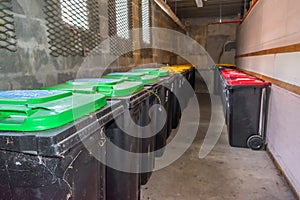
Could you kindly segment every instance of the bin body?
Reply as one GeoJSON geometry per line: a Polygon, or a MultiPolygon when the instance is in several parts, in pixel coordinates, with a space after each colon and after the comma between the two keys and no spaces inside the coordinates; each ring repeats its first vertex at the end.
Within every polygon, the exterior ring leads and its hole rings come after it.
{"type": "MultiPolygon", "coordinates": [[[[129,111],[129,115],[123,114],[117,117],[119,122],[120,122],[128,128],[132,130],[135,124],[141,126],[148,119],[145,119],[146,114],[145,113],[146,107],[149,103],[149,92],[143,89],[143,84],[140,82],[131,81],[126,79],[120,79],[116,78],[110,79],[104,78],[106,79],[78,79],[69,81],[65,84],[59,87],[54,86],[53,89],[59,89],[77,92],[79,88],[81,90],[78,92],[91,91],[105,95],[108,101],[120,101],[124,108],[129,111]]],[[[137,171],[142,168],[142,163],[147,166],[149,165],[153,170],[154,160],[143,157],[140,161],[138,157],[131,159],[127,155],[121,154],[114,148],[108,148],[106,154],[106,159],[108,163],[116,163],[121,166],[125,166],[128,168],[139,169],[132,173],[115,169],[112,165],[107,165],[106,170],[106,193],[107,199],[119,199],[138,200],[140,197],[141,174],[137,171]],[[151,162],[145,163],[150,160],[151,162]],[[143,162],[145,158],[147,160],[143,162]]],[[[134,137],[122,130],[114,120],[108,127],[106,133],[106,138],[119,148],[132,153],[142,153],[143,147],[149,151],[154,149],[154,144],[150,143],[148,139],[143,139],[140,137],[134,137]]],[[[143,134],[139,131],[141,130],[134,129],[135,133],[143,134]]],[[[148,157],[152,156],[149,152],[148,157]]]]}
{"type": "Polygon", "coordinates": [[[165,86],[165,104],[164,102],[165,109],[167,113],[166,131],[167,133],[166,140],[169,137],[172,131],[172,126],[173,118],[173,111],[172,107],[173,103],[172,93],[174,92],[175,82],[175,77],[172,73],[169,77],[162,78],[163,82],[163,83],[165,86]]]}
{"type": "Polygon", "coordinates": [[[226,93],[226,100],[225,105],[227,126],[228,130],[229,138],[229,144],[234,147],[249,147],[247,142],[251,136],[259,135],[263,140],[265,131],[263,129],[266,119],[265,119],[267,111],[268,98],[263,97],[268,96],[270,84],[266,82],[256,81],[260,84],[254,83],[249,83],[253,81],[245,81],[235,85],[229,84],[227,80],[226,93]]]}
{"type": "Polygon", "coordinates": [[[221,86],[220,88],[220,86],[222,83],[222,78],[221,73],[220,75],[222,69],[236,69],[236,66],[233,64],[216,64],[214,68],[214,94],[217,95],[221,95],[223,91],[221,86]]]}
{"type": "MultiPolygon", "coordinates": [[[[149,86],[152,87],[152,91],[158,96],[155,99],[155,104],[160,104],[163,106],[167,113],[167,120],[164,126],[161,131],[157,134],[156,141],[156,146],[155,150],[161,149],[162,151],[156,152],[156,156],[162,156],[163,152],[162,148],[166,145],[166,140],[170,134],[172,130],[172,101],[171,94],[174,90],[174,82],[175,80],[174,75],[169,72],[169,70],[166,70],[158,68],[140,68],[131,70],[133,72],[141,72],[159,76],[161,80],[157,82],[152,84],[148,84],[145,86],[149,86]]],[[[159,122],[163,121],[162,120],[161,116],[158,112],[156,115],[156,120],[159,122]]]]}
{"type": "MultiPolygon", "coordinates": [[[[140,193],[141,177],[140,173],[136,172],[126,172],[115,169],[113,167],[107,166],[106,169],[106,188],[107,200],[112,199],[117,199],[136,200],[140,199],[140,193]]],[[[119,128],[116,123],[112,123],[106,133],[106,137],[115,145],[120,148],[126,151],[134,153],[140,153],[142,146],[142,140],[139,138],[131,136],[119,128]]],[[[129,166],[130,169],[141,168],[141,162],[139,158],[134,159],[127,157],[120,153],[115,149],[107,149],[107,155],[106,153],[108,163],[119,163],[118,166],[129,166]]],[[[136,123],[140,124],[142,119],[141,116],[142,109],[142,105],[140,104],[130,108],[130,116],[120,115],[117,120],[125,124],[129,127],[133,126],[131,119],[136,123]]]]}
{"type": "MultiPolygon", "coordinates": [[[[170,98],[169,96],[169,92],[167,87],[169,86],[168,79],[169,81],[169,71],[167,70],[162,70],[158,68],[143,68],[139,69],[134,69],[130,71],[137,72],[143,72],[149,74],[156,75],[160,77],[160,80],[152,83],[145,84],[145,87],[150,91],[151,91],[150,103],[149,107],[150,109],[152,105],[156,104],[162,106],[168,113],[168,107],[167,106],[169,103],[170,98]]],[[[155,142],[155,146],[154,150],[156,151],[155,154],[158,157],[162,156],[164,151],[164,146],[165,148],[168,132],[168,121],[164,124],[161,130],[160,129],[157,133],[153,133],[156,132],[156,124],[157,124],[161,123],[164,119],[162,117],[161,112],[159,109],[152,117],[152,120],[156,121],[153,124],[152,130],[152,134],[155,134],[154,138],[155,142]]],[[[143,184],[147,183],[144,181],[142,181],[142,185],[143,184]]],[[[150,122],[146,122],[147,124],[151,122],[149,121],[150,122]]],[[[144,180],[146,179],[141,179],[144,180]]]]}
{"type": "Polygon", "coordinates": [[[40,131],[23,132],[17,131],[0,131],[0,147],[1,145],[0,158],[1,167],[0,170],[0,191],[1,195],[0,199],[24,199],[28,200],[41,199],[72,199],[77,200],[102,199],[106,199],[105,178],[105,166],[92,155],[96,155],[104,159],[106,154],[105,143],[99,147],[99,142],[103,139],[100,133],[105,132],[106,126],[109,122],[113,120],[113,115],[117,116],[123,112],[123,108],[119,102],[111,102],[109,106],[106,106],[96,111],[91,115],[83,117],[57,128],[40,131]]]}
{"type": "Polygon", "coordinates": [[[180,92],[182,81],[182,76],[180,73],[180,72],[175,71],[174,68],[167,66],[165,67],[161,67],[161,69],[165,69],[170,71],[169,72],[172,74],[172,77],[170,81],[170,85],[171,91],[170,89],[171,95],[170,94],[171,98],[170,104],[171,110],[169,114],[172,114],[172,118],[171,116],[172,121],[171,125],[172,129],[176,129],[179,123],[181,116],[181,110],[180,105],[178,99],[176,95],[180,96],[181,90],[180,92]]]}
{"type": "MultiPolygon", "coordinates": [[[[163,88],[159,84],[160,81],[158,76],[153,75],[149,75],[148,72],[126,72],[120,73],[111,73],[104,76],[105,78],[118,79],[124,79],[128,81],[139,81],[146,87],[143,92],[137,93],[128,99],[140,99],[138,100],[133,100],[141,104],[141,111],[140,122],[136,124],[142,127],[149,125],[151,121],[150,119],[149,112],[151,106],[155,104],[157,100],[157,95],[154,90],[154,86],[159,92],[163,88]]],[[[152,129],[148,129],[148,132],[140,131],[141,138],[141,151],[144,155],[141,160],[141,167],[140,165],[142,171],[149,171],[141,173],[141,184],[143,185],[147,183],[151,175],[154,168],[155,160],[154,151],[155,149],[156,135],[154,135],[152,129]]],[[[126,100],[126,105],[128,105],[131,110],[133,105],[137,105],[132,101],[126,100]]],[[[151,117],[154,121],[153,125],[154,125],[153,129],[155,128],[155,124],[157,114],[155,114],[151,117]]],[[[121,100],[122,98],[113,98],[121,100]]]]}
{"type": "Polygon", "coordinates": [[[119,117],[119,121],[128,128],[143,137],[139,137],[139,138],[131,136],[119,128],[117,124],[113,124],[109,130],[107,136],[114,144],[123,149],[135,153],[144,153],[140,160],[138,156],[135,160],[130,160],[120,156],[117,152],[108,151],[107,159],[114,159],[118,158],[122,159],[124,165],[133,165],[138,166],[139,170],[146,170],[150,172],[138,173],[134,173],[122,172],[108,167],[107,172],[107,193],[108,199],[139,199],[140,195],[140,184],[146,184],[152,173],[154,166],[154,153],[155,141],[153,137],[145,138],[146,132],[142,133],[139,129],[135,129],[135,124],[142,127],[149,124],[150,120],[148,113],[151,101],[150,94],[146,89],[126,97],[112,98],[115,100],[120,100],[125,108],[129,110],[130,116],[122,115],[119,117]]]}

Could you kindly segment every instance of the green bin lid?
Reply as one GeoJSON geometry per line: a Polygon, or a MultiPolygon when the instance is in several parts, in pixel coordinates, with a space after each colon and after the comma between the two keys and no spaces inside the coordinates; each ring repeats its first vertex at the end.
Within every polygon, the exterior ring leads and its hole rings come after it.
{"type": "Polygon", "coordinates": [[[169,75],[169,71],[168,70],[164,70],[156,68],[141,68],[139,69],[132,69],[131,72],[141,72],[149,74],[154,75],[161,77],[167,76],[169,75]]]}
{"type": "Polygon", "coordinates": [[[124,73],[119,72],[117,73],[111,73],[104,76],[104,78],[123,79],[125,79],[131,81],[136,81],[141,82],[145,85],[152,84],[158,81],[159,81],[159,77],[154,75],[150,75],[146,73],[136,72],[122,72],[124,73]]]}
{"type": "Polygon", "coordinates": [[[83,78],[81,79],[77,79],[71,80],[66,82],[66,84],[73,85],[92,85],[90,84],[97,85],[114,85],[118,83],[122,82],[122,80],[114,79],[95,78],[83,78]]]}
{"type": "Polygon", "coordinates": [[[54,90],[67,91],[75,93],[89,94],[93,94],[96,92],[93,90],[93,86],[87,84],[85,85],[72,85],[68,83],[62,83],[64,84],[60,84],[48,87],[40,88],[43,90],[54,90]]]}
{"type": "Polygon", "coordinates": [[[87,82],[81,82],[82,80],[77,79],[72,81],[68,81],[68,83],[61,84],[46,88],[42,88],[44,89],[51,90],[57,90],[70,91],[76,93],[92,94],[93,93],[100,93],[106,96],[107,97],[122,97],[129,96],[137,92],[141,91],[144,87],[142,82],[125,81],[116,79],[105,79],[106,80],[110,80],[106,82],[108,84],[102,84],[106,81],[100,82],[102,83],[96,82],[95,83],[96,79],[95,80],[89,79],[88,80],[87,82]],[[77,84],[71,85],[72,82],[77,84]],[[110,81],[113,80],[115,81],[110,81]],[[81,85],[78,84],[80,83],[81,85]]]}
{"type": "Polygon", "coordinates": [[[59,127],[80,118],[101,108],[106,105],[106,100],[104,95],[100,94],[73,94],[67,91],[30,90],[17,90],[13,91],[0,91],[0,130],[5,131],[24,131],[28,132],[35,131],[41,131],[59,127]]]}
{"type": "Polygon", "coordinates": [[[94,90],[106,96],[107,97],[122,97],[129,96],[138,92],[144,89],[143,83],[142,82],[128,81],[124,81],[124,82],[116,84],[117,85],[108,85],[104,86],[104,85],[101,86],[97,85],[93,87],[94,90]]]}

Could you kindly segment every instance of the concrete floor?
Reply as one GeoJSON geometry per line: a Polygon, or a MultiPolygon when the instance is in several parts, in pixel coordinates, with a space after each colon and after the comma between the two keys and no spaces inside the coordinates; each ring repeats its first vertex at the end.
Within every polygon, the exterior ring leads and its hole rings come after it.
{"type": "MultiPolygon", "coordinates": [[[[230,147],[228,143],[226,126],[224,128],[221,137],[211,153],[203,159],[198,158],[199,151],[209,124],[210,114],[210,98],[208,94],[202,93],[197,94],[201,111],[201,115],[200,126],[196,137],[193,143],[183,156],[171,165],[154,173],[148,183],[142,187],[142,200],[166,200],[170,199],[191,200],[197,199],[206,200],[283,200],[293,200],[295,198],[286,182],[280,173],[275,167],[271,159],[265,151],[253,151],[249,149],[237,148],[230,147]]],[[[173,135],[177,133],[174,130],[173,135]]],[[[220,115],[222,111],[220,107],[220,115]]]]}

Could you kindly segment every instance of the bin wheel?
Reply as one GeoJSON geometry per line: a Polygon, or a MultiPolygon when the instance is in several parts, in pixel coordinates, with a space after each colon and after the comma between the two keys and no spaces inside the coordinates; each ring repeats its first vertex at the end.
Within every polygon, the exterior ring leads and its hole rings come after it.
{"type": "Polygon", "coordinates": [[[253,135],[249,137],[247,141],[247,146],[253,150],[260,150],[262,149],[264,145],[264,141],[262,137],[259,135],[253,135]]]}

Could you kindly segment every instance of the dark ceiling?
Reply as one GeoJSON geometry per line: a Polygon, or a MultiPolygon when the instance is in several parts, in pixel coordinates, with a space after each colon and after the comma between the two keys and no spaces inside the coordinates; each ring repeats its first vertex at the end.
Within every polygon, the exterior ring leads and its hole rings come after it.
{"type": "Polygon", "coordinates": [[[227,16],[236,16],[243,10],[244,0],[209,0],[203,1],[203,7],[197,7],[196,4],[195,0],[166,0],[167,3],[178,17],[181,18],[185,18],[206,17],[219,17],[220,15],[220,9],[222,13],[222,17],[227,16]]]}

